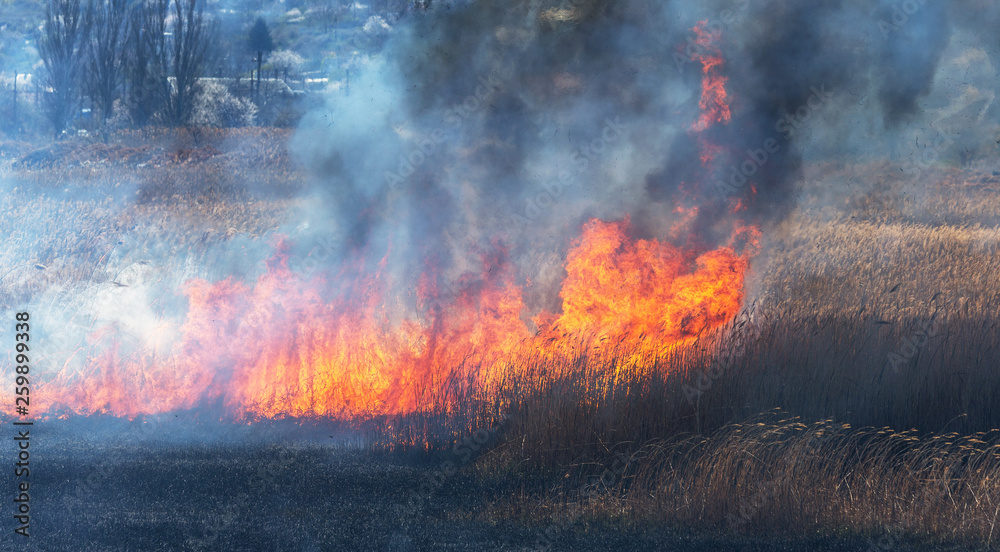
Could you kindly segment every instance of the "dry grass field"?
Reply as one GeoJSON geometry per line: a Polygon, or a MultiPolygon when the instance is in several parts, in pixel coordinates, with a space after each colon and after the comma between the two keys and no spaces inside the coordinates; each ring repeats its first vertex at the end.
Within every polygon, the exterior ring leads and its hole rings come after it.
{"type": "Polygon", "coordinates": [[[636,363],[627,350],[601,358],[584,352],[560,362],[541,361],[516,372],[523,373],[470,400],[462,416],[415,416],[393,422],[382,446],[393,449],[402,443],[445,450],[473,429],[490,436],[491,445],[475,464],[484,476],[524,481],[519,491],[472,515],[477,519],[516,519],[553,527],[605,522],[625,526],[662,525],[739,534],[857,534],[879,549],[894,548],[910,537],[977,547],[996,545],[1000,507],[1000,339],[999,181],[992,171],[943,167],[927,170],[918,181],[880,181],[892,168],[881,163],[862,167],[810,166],[799,211],[765,234],[768,241],[756,262],[749,305],[732,324],[688,347],[636,363]],[[844,184],[853,177],[877,182],[854,191],[844,184]]]}
{"type": "MultiPolygon", "coordinates": [[[[449,519],[488,524],[517,523],[540,528],[604,524],[727,532],[738,535],[839,535],[868,540],[883,549],[914,538],[980,547],[993,547],[1000,538],[1000,291],[1000,178],[987,168],[933,167],[912,179],[887,163],[810,166],[801,187],[800,208],[778,226],[764,229],[762,253],[754,260],[744,312],[725,327],[660,357],[638,357],[626,348],[598,354],[585,350],[562,358],[522,356],[513,375],[486,388],[464,387],[448,413],[432,403],[421,413],[357,422],[374,451],[408,452],[456,466],[466,475],[510,491],[456,508],[449,519]]],[[[234,134],[150,132],[116,137],[115,145],[71,144],[43,153],[22,144],[5,144],[1,176],[9,191],[0,201],[8,241],[0,252],[2,308],[14,309],[53,287],[116,280],[107,269],[111,256],[118,267],[153,257],[202,266],[219,262],[218,251],[231,240],[261,241],[285,222],[308,178],[288,157],[278,131],[248,130],[234,134]]]]}
{"type": "Polygon", "coordinates": [[[119,265],[154,259],[188,257],[210,266],[212,247],[240,237],[254,240],[284,224],[293,194],[303,186],[305,175],[295,167],[284,145],[289,133],[280,130],[250,129],[224,132],[208,129],[201,132],[156,130],[123,132],[112,145],[89,142],[57,143],[40,148],[27,143],[0,143],[0,175],[6,192],[0,200],[0,210],[4,215],[4,234],[10,236],[0,254],[0,263],[8,272],[1,275],[0,305],[10,309],[22,304],[47,287],[114,280],[114,274],[105,270],[114,254],[119,265]],[[25,272],[24,266],[44,267],[25,272]]]}

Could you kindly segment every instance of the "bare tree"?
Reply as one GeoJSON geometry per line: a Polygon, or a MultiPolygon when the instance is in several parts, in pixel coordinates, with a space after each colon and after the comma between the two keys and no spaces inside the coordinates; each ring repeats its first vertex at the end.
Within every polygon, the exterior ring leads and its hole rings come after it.
{"type": "Polygon", "coordinates": [[[157,114],[164,112],[170,93],[168,78],[168,67],[166,38],[167,34],[166,22],[168,13],[169,0],[146,0],[133,7],[129,15],[130,22],[126,49],[128,53],[125,68],[127,86],[126,103],[133,126],[140,127],[150,123],[157,114]]]}
{"type": "Polygon", "coordinates": [[[322,22],[325,31],[328,32],[332,31],[339,18],[338,17],[340,5],[333,2],[325,1],[318,3],[318,7],[315,8],[318,15],[318,20],[322,22]]]}
{"type": "Polygon", "coordinates": [[[174,12],[172,31],[171,69],[174,79],[174,86],[168,102],[168,118],[172,124],[183,125],[190,115],[197,92],[197,83],[203,72],[205,57],[210,38],[210,34],[204,19],[203,4],[200,0],[173,0],[174,12]]]}
{"type": "Polygon", "coordinates": [[[80,0],[49,0],[45,12],[45,18],[40,35],[37,40],[37,47],[45,68],[44,85],[47,90],[44,95],[44,111],[53,127],[56,139],[70,122],[80,105],[80,72],[85,53],[85,45],[88,33],[87,22],[88,18],[82,9],[80,0]]]}
{"type": "Polygon", "coordinates": [[[87,12],[89,20],[88,25],[91,31],[87,45],[87,67],[83,83],[87,93],[100,112],[103,127],[112,113],[114,102],[119,96],[124,77],[125,55],[123,46],[127,38],[129,20],[127,16],[128,8],[128,0],[91,0],[87,12]]]}

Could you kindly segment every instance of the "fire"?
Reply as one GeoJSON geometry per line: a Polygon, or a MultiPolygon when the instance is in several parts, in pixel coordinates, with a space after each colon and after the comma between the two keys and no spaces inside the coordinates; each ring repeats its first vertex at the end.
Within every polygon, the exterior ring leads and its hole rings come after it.
{"type": "MultiPolygon", "coordinates": [[[[639,355],[660,354],[686,344],[733,319],[743,302],[745,273],[758,248],[760,231],[737,221],[730,244],[711,250],[672,245],[691,237],[688,226],[698,215],[698,206],[675,205],[678,217],[666,241],[633,238],[629,219],[613,222],[590,219],[568,252],[561,290],[561,313],[542,312],[531,318],[538,330],[531,329],[514,265],[499,241],[481,255],[482,265],[443,291],[435,264],[430,261],[416,283],[394,281],[386,269],[389,253],[371,267],[359,256],[342,264],[338,272],[303,275],[290,267],[290,244],[279,238],[264,273],[254,282],[190,280],[181,291],[189,303],[183,323],[156,332],[179,336],[164,354],[161,335],[140,336],[138,346],[123,348],[117,327],[92,334],[85,349],[72,355],[84,357],[82,372],[73,373],[67,360],[61,372],[39,383],[31,401],[36,413],[54,415],[103,413],[129,417],[206,406],[221,408],[224,416],[246,420],[286,416],[352,418],[452,407],[459,392],[469,386],[488,388],[508,375],[517,358],[561,358],[583,347],[611,352],[621,346],[639,355]]],[[[696,54],[703,67],[701,118],[692,126],[706,165],[724,151],[699,133],[713,124],[726,124],[731,118],[716,33],[708,32],[703,22],[694,29],[703,53],[696,54]]]]}
{"type": "Polygon", "coordinates": [[[215,283],[192,279],[183,289],[189,309],[178,329],[180,337],[168,355],[158,357],[147,350],[124,352],[112,328],[91,338],[84,374],[61,374],[39,386],[37,409],[50,414],[110,414],[129,417],[216,404],[231,418],[250,419],[286,416],[350,418],[406,412],[451,405],[451,393],[465,385],[488,384],[504,376],[503,362],[525,352],[544,355],[570,351],[584,339],[596,347],[610,347],[625,342],[658,352],[680,345],[734,317],[743,300],[743,278],[750,257],[727,246],[700,254],[653,240],[629,239],[629,221],[605,222],[595,219],[587,223],[567,256],[561,314],[542,313],[533,318],[540,328],[534,333],[521,317],[525,308],[512,265],[499,245],[483,256],[480,272],[465,274],[451,293],[439,293],[433,272],[425,272],[416,291],[419,316],[400,317],[401,301],[392,299],[390,279],[384,273],[385,257],[370,276],[360,262],[333,276],[301,276],[289,267],[288,243],[279,240],[263,274],[251,285],[229,278],[215,283]]]}
{"type": "Polygon", "coordinates": [[[654,240],[633,240],[628,239],[629,220],[611,223],[592,220],[585,227],[582,235],[568,256],[566,264],[567,275],[560,294],[563,300],[563,312],[559,316],[544,313],[535,319],[542,329],[539,336],[549,344],[564,345],[559,337],[566,334],[579,335],[588,333],[605,338],[609,344],[623,343],[658,352],[691,341],[700,334],[723,324],[735,315],[743,302],[743,281],[749,258],[738,254],[730,246],[699,254],[654,240]]]}
{"type": "Polygon", "coordinates": [[[716,30],[708,30],[706,21],[702,21],[692,29],[696,35],[696,43],[698,48],[692,57],[702,65],[703,74],[702,79],[702,89],[699,107],[702,113],[698,120],[693,125],[691,130],[698,132],[706,129],[716,123],[727,123],[732,119],[725,86],[727,79],[721,72],[724,60],[717,44],[720,37],[720,32],[716,30]]]}

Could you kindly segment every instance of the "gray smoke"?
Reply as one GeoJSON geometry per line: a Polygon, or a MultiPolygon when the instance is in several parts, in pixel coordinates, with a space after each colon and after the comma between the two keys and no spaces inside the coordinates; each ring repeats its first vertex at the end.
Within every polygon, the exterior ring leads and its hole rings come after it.
{"type": "Polygon", "coordinates": [[[503,244],[524,281],[530,278],[529,304],[535,308],[558,308],[555,292],[566,250],[586,219],[631,217],[638,237],[665,237],[680,203],[699,207],[693,238],[681,237],[701,250],[728,240],[735,216],[769,227],[793,211],[804,162],[904,157],[916,131],[928,136],[955,84],[940,83],[942,58],[958,45],[996,55],[986,21],[997,21],[998,9],[983,2],[957,3],[821,0],[805,3],[773,0],[689,1],[531,0],[522,2],[474,1],[435,5],[434,9],[410,14],[349,88],[303,122],[295,149],[318,177],[315,209],[306,215],[313,229],[332,236],[344,255],[361,250],[379,256],[391,249],[391,265],[403,281],[432,267],[444,283],[478,266],[482,253],[503,244]],[[689,129],[698,116],[702,73],[691,29],[701,20],[718,32],[733,120],[698,134],[689,129]],[[720,147],[720,154],[706,167],[699,158],[705,141],[720,147]],[[736,199],[750,207],[745,213],[730,213],[736,199]]]}

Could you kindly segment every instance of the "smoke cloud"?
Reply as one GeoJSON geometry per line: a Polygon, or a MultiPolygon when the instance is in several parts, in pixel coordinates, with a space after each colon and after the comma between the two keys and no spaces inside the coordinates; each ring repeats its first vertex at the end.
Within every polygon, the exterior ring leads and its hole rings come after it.
{"type": "Polygon", "coordinates": [[[767,227],[783,220],[795,207],[795,183],[803,178],[802,164],[811,160],[903,156],[915,129],[927,128],[936,116],[922,103],[952,92],[937,82],[942,57],[960,34],[971,48],[990,44],[963,8],[914,0],[904,2],[828,0],[799,4],[775,1],[657,2],[589,0],[537,0],[515,3],[483,1],[442,4],[429,11],[410,14],[346,94],[331,97],[323,109],[304,120],[295,148],[316,176],[322,206],[307,215],[312,229],[327,233],[347,251],[365,249],[379,256],[391,247],[394,266],[409,274],[433,266],[445,280],[463,274],[499,238],[531,287],[531,308],[559,308],[555,294],[566,249],[587,218],[631,218],[638,237],[667,237],[681,206],[698,208],[691,235],[675,237],[707,249],[730,239],[734,217],[767,227]],[[701,21],[715,32],[732,113],[732,122],[695,133],[690,128],[699,115],[703,51],[692,30],[701,21]],[[706,165],[698,158],[707,141],[723,152],[706,165]],[[748,210],[731,213],[736,200],[748,210]]]}
{"type": "MultiPolygon", "coordinates": [[[[116,340],[117,353],[151,365],[194,342],[180,338],[192,305],[182,292],[192,279],[246,284],[228,303],[233,327],[265,332],[294,327],[301,311],[325,304],[349,326],[370,322],[366,315],[339,311],[366,302],[370,275],[378,274],[378,300],[367,306],[401,321],[440,324],[442,307],[504,283],[511,274],[527,308],[521,316],[529,331],[539,312],[559,313],[567,253],[588,219],[630,220],[631,237],[670,241],[695,255],[733,242],[738,228],[748,223],[769,231],[797,209],[800,184],[825,163],[891,160],[906,178],[916,178],[938,160],[992,145],[997,126],[992,91],[997,80],[994,42],[982,24],[1000,22],[1000,9],[975,1],[976,16],[956,6],[913,1],[818,0],[807,4],[750,0],[684,1],[532,0],[516,3],[489,1],[439,3],[395,21],[378,52],[361,55],[349,79],[304,118],[289,146],[312,177],[295,218],[277,223],[290,270],[260,284],[266,258],[276,267],[275,240],[240,237],[209,246],[148,242],[142,225],[124,228],[109,241],[94,283],[52,289],[36,299],[38,315],[62,330],[38,335],[51,349],[72,359],[59,369],[72,382],[88,351],[106,349],[111,330],[131,331],[135,339],[116,340]],[[705,55],[718,56],[731,120],[700,127],[705,55]],[[273,304],[254,305],[253,282],[279,290],[273,304]],[[252,318],[257,306],[271,317],[252,318]]],[[[229,377],[225,358],[200,372],[213,389],[229,377]]],[[[225,350],[235,358],[246,351],[219,336],[225,350]]],[[[832,188],[828,202],[842,201],[843,190],[832,188]]]]}

